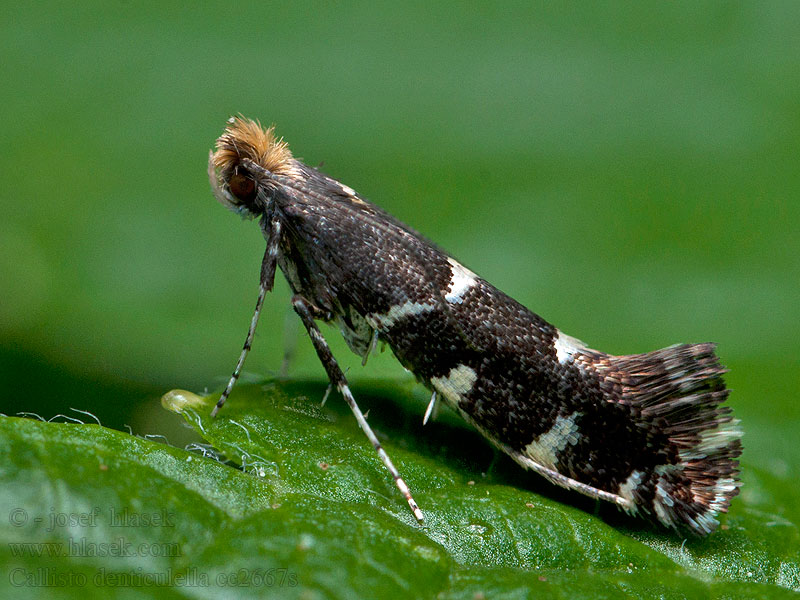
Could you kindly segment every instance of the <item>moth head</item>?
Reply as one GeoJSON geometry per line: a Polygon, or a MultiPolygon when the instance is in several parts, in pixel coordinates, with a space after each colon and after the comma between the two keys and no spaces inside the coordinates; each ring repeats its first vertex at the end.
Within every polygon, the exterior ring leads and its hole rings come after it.
{"type": "Polygon", "coordinates": [[[273,127],[264,129],[259,122],[240,117],[231,117],[222,135],[217,139],[215,151],[209,154],[208,171],[210,183],[215,196],[223,205],[245,217],[255,217],[261,215],[266,208],[271,187],[268,175],[293,176],[296,172],[295,161],[287,145],[282,139],[276,138],[273,127]]]}

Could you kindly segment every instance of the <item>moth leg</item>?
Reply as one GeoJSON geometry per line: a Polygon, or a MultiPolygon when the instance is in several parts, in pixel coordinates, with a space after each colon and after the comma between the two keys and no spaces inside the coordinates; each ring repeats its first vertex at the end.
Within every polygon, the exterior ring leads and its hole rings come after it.
{"type": "Polygon", "coordinates": [[[212,411],[211,416],[214,417],[225,403],[241,373],[242,366],[250,349],[260,314],[266,294],[272,290],[276,269],[280,238],[281,222],[274,218],[270,223],[270,230],[266,250],[262,260],[259,291],[258,297],[246,339],[243,348],[236,366],[223,393],[212,411]]]}
{"type": "Polygon", "coordinates": [[[332,391],[332,387],[333,387],[331,383],[329,383],[324,394],[321,404],[323,408],[325,404],[326,403],[331,391],[332,391]]]}
{"type": "Polygon", "coordinates": [[[369,344],[365,353],[362,359],[362,366],[365,366],[368,358],[370,354],[374,353],[377,346],[378,338],[378,329],[373,329],[369,344]]]}
{"type": "Polygon", "coordinates": [[[424,518],[422,513],[401,476],[375,435],[357,404],[350,390],[346,379],[338,364],[332,354],[327,343],[318,328],[314,320],[313,314],[320,314],[320,311],[301,296],[297,295],[292,298],[293,306],[303,323],[311,339],[317,354],[328,375],[331,384],[335,385],[350,407],[360,427],[372,444],[384,465],[389,471],[400,491],[406,499],[414,515],[418,521],[423,522],[424,518]]]}
{"type": "Polygon", "coordinates": [[[435,414],[438,408],[437,402],[438,398],[436,389],[434,390],[423,418],[423,426],[427,424],[428,420],[433,416],[435,420],[435,414]]]}

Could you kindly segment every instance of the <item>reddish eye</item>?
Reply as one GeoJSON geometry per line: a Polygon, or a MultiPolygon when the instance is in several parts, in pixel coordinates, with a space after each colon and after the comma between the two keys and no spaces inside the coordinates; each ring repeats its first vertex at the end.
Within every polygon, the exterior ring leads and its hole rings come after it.
{"type": "Polygon", "coordinates": [[[255,182],[250,178],[244,176],[238,173],[234,173],[229,179],[228,186],[231,193],[238,199],[249,205],[255,199],[256,193],[255,182]]]}

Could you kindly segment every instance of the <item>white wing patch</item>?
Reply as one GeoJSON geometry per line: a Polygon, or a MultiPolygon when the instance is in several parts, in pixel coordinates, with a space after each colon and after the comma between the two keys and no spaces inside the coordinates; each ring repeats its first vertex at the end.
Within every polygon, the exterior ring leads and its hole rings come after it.
{"type": "Polygon", "coordinates": [[[555,471],[558,460],[558,454],[564,450],[568,444],[573,445],[577,444],[581,436],[575,420],[583,414],[579,412],[574,412],[566,417],[558,416],[551,429],[539,436],[525,448],[524,454],[536,462],[555,471]]]}
{"type": "Polygon", "coordinates": [[[569,360],[575,353],[587,348],[585,344],[579,340],[560,331],[559,331],[554,343],[558,361],[563,364],[569,361],[569,360]]]}
{"type": "Polygon", "coordinates": [[[451,266],[451,279],[449,288],[445,298],[447,302],[459,304],[463,302],[463,296],[466,291],[477,284],[477,275],[453,259],[448,257],[448,261],[451,266]]]}
{"type": "Polygon", "coordinates": [[[374,328],[384,332],[390,329],[399,321],[408,317],[418,315],[435,310],[434,304],[407,301],[404,304],[392,306],[386,314],[371,314],[367,319],[374,328]]]}
{"type": "Polygon", "coordinates": [[[354,198],[357,197],[357,193],[353,189],[346,185],[339,182],[334,182],[338,184],[341,189],[344,193],[346,195],[354,198]]]}
{"type": "Polygon", "coordinates": [[[457,406],[460,400],[472,390],[474,384],[477,379],[477,374],[475,370],[467,366],[462,364],[450,370],[446,377],[435,377],[431,378],[431,383],[436,390],[453,406],[457,406]]]}
{"type": "Polygon", "coordinates": [[[715,428],[706,430],[701,433],[699,442],[694,446],[688,449],[680,450],[679,455],[682,462],[688,462],[693,460],[704,459],[730,444],[732,441],[741,437],[741,432],[738,426],[740,420],[734,419],[729,422],[721,423],[715,428]]]}
{"type": "Polygon", "coordinates": [[[618,491],[618,495],[635,504],[633,492],[638,488],[642,481],[645,473],[635,469],[626,480],[624,483],[620,484],[618,491]]]}

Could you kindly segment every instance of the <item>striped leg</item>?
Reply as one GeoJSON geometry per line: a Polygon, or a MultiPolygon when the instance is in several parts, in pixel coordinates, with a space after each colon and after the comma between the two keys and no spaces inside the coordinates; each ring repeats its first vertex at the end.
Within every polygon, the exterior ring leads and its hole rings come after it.
{"type": "Polygon", "coordinates": [[[259,293],[249,329],[241,354],[233,373],[223,393],[212,411],[211,416],[215,417],[228,398],[236,382],[239,378],[246,357],[250,349],[264,300],[266,295],[273,288],[280,239],[281,223],[277,219],[273,219],[270,224],[270,232],[266,250],[262,261],[259,293]]]}
{"type": "Polygon", "coordinates": [[[346,379],[338,364],[332,354],[327,343],[318,328],[312,315],[318,313],[318,309],[314,308],[303,296],[295,295],[292,300],[293,307],[301,319],[312,341],[317,354],[327,373],[330,381],[344,397],[356,418],[357,422],[372,444],[386,468],[388,469],[400,491],[406,499],[414,515],[421,523],[424,519],[422,513],[401,476],[375,435],[357,404],[350,390],[346,379]]]}

